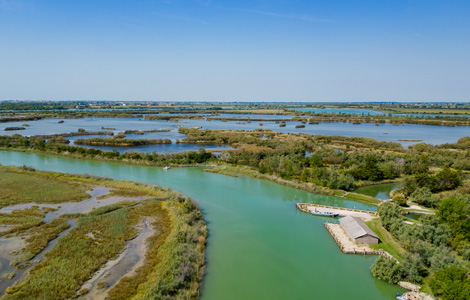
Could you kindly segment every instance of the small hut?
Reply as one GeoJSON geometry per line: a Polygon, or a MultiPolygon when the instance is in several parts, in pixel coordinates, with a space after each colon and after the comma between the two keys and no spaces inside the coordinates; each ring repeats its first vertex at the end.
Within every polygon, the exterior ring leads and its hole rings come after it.
{"type": "Polygon", "coordinates": [[[348,216],[340,219],[340,224],[347,234],[355,243],[360,244],[378,244],[380,240],[378,236],[359,218],[350,216],[348,216]]]}

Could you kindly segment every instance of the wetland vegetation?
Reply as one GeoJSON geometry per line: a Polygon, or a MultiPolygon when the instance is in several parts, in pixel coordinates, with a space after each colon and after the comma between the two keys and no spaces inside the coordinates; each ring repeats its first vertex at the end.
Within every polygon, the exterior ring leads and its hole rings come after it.
{"type": "Polygon", "coordinates": [[[164,144],[171,144],[171,139],[139,139],[117,138],[104,138],[96,137],[98,138],[78,139],[74,139],[74,144],[79,145],[103,146],[118,146],[122,147],[135,146],[147,145],[164,144]]]}
{"type": "Polygon", "coordinates": [[[33,203],[37,205],[26,209],[17,209],[10,212],[0,214],[0,224],[13,226],[8,230],[0,233],[6,238],[20,236],[25,238],[25,247],[18,249],[15,261],[11,264],[17,266],[32,259],[47,246],[48,242],[69,227],[67,220],[76,219],[77,225],[61,238],[53,248],[44,254],[43,260],[34,264],[25,276],[8,288],[2,299],[62,299],[86,294],[87,290],[80,287],[107,262],[113,259],[124,249],[126,242],[140,233],[135,225],[147,216],[153,220],[151,226],[156,228],[156,232],[147,242],[144,266],[137,269],[131,277],[124,278],[115,285],[109,288],[109,296],[113,299],[132,298],[159,298],[188,299],[197,298],[204,268],[204,254],[207,232],[203,217],[198,207],[188,198],[164,188],[125,181],[118,181],[86,175],[82,176],[38,171],[30,168],[1,167],[0,181],[2,190],[8,193],[3,195],[2,206],[6,207],[23,203],[33,203]],[[49,223],[43,220],[46,213],[52,213],[57,210],[40,206],[47,204],[57,204],[73,201],[78,202],[89,196],[84,192],[96,186],[105,186],[114,190],[113,196],[140,197],[145,200],[128,201],[124,198],[119,202],[97,208],[85,214],[69,214],[55,217],[49,223]],[[19,190],[18,194],[13,193],[14,188],[19,190]]]}
{"type": "MultiPolygon", "coordinates": [[[[179,127],[178,132],[186,137],[176,143],[229,145],[234,148],[217,154],[202,150],[176,153],[111,152],[68,145],[67,134],[61,135],[23,137],[19,135],[0,137],[0,146],[2,150],[36,152],[72,157],[151,166],[217,164],[215,168],[204,171],[232,176],[242,175],[262,179],[317,194],[338,196],[345,199],[379,206],[379,218],[369,221],[369,225],[379,236],[383,243],[373,247],[386,250],[393,258],[379,257],[371,268],[373,276],[392,283],[404,280],[421,285],[424,291],[444,299],[465,299],[470,290],[470,283],[466,275],[470,269],[470,224],[468,220],[470,184],[468,177],[470,169],[470,137],[463,137],[454,143],[435,145],[420,143],[404,148],[400,143],[375,140],[371,138],[280,133],[267,129],[245,130],[215,130],[179,127]],[[400,188],[391,195],[393,203],[383,203],[379,199],[353,191],[359,187],[400,182],[400,188]],[[403,215],[414,208],[427,213],[417,220],[405,220],[403,215]]],[[[159,216],[151,224],[162,229],[148,240],[145,265],[113,286],[106,287],[110,299],[129,298],[197,298],[204,265],[204,250],[207,233],[201,213],[189,199],[164,189],[128,183],[117,183],[107,179],[38,172],[27,168],[14,169],[1,167],[0,187],[4,192],[0,198],[0,206],[32,202],[40,205],[0,214],[0,224],[9,226],[0,236],[24,236],[25,244],[13,264],[24,266],[70,225],[67,220],[77,220],[77,226],[71,229],[30,273],[21,283],[9,289],[5,299],[21,299],[33,294],[39,298],[57,299],[87,293],[83,285],[104,263],[116,257],[128,241],[137,234],[136,224],[145,217],[159,216]],[[69,201],[80,201],[87,197],[86,191],[97,184],[114,188],[113,195],[144,196],[149,199],[138,202],[122,202],[98,208],[89,213],[72,214],[44,222],[47,211],[40,203],[62,203],[66,194],[69,201]],[[75,250],[73,259],[84,266],[66,275],[67,268],[76,268],[60,256],[78,245],[89,250],[75,250]],[[70,276],[61,282],[47,273],[52,269],[61,276],[70,276]],[[50,290],[41,289],[42,284],[52,286],[50,290]],[[87,260],[88,254],[98,258],[87,260]]],[[[255,122],[276,121],[282,128],[289,122],[302,122],[294,126],[300,128],[324,122],[374,123],[379,126],[386,123],[467,126],[470,120],[467,116],[396,115],[416,108],[380,105],[362,106],[357,109],[391,112],[380,114],[331,114],[302,111],[303,116],[297,116],[286,107],[266,104],[256,107],[208,107],[172,109],[158,108],[163,114],[144,114],[153,111],[138,106],[121,112],[117,107],[96,111],[62,111],[59,107],[43,113],[48,117],[125,116],[149,120],[178,121],[184,119],[255,122]],[[222,118],[217,114],[226,112],[233,114],[262,114],[292,115],[291,119],[232,117],[222,118]]],[[[128,130],[112,138],[100,137],[74,140],[75,145],[139,146],[151,143],[167,143],[171,140],[129,139],[124,134],[142,135],[148,132],[168,132],[163,130],[128,130]]],[[[444,107],[422,107],[421,114],[431,114],[444,107]]],[[[468,107],[449,108],[448,112],[465,114],[468,107]]],[[[91,134],[83,129],[68,136],[91,134]]],[[[43,118],[32,112],[24,118],[43,118]]],[[[7,116],[18,121],[17,111],[7,116]]],[[[355,107],[339,105],[337,109],[350,109],[355,107]]]]}

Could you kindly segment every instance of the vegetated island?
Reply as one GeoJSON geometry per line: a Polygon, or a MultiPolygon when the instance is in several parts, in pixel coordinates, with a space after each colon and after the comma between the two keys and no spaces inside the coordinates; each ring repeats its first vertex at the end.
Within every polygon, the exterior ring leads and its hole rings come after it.
{"type": "MultiPolygon", "coordinates": [[[[188,198],[164,188],[127,181],[119,181],[87,175],[74,175],[37,171],[29,167],[18,168],[0,166],[0,190],[0,209],[19,204],[30,203],[27,207],[0,213],[0,238],[9,237],[8,241],[25,240],[17,245],[15,261],[11,263],[18,269],[2,276],[9,286],[1,299],[64,299],[97,293],[110,299],[196,299],[199,295],[199,287],[204,271],[204,254],[207,231],[201,210],[188,198]],[[126,245],[138,239],[145,232],[149,236],[140,254],[140,263],[133,266],[130,273],[124,273],[115,283],[105,276],[96,282],[92,281],[108,261],[110,265],[122,263],[118,258],[126,254],[126,245]],[[83,211],[84,205],[77,206],[80,210],[53,216],[52,220],[45,222],[50,213],[59,214],[62,206],[75,208],[74,203],[85,201],[92,201],[88,211],[83,211]],[[106,187],[110,192],[101,195],[102,200],[93,199],[85,192],[98,187],[106,187]],[[36,255],[45,249],[49,241],[56,241],[55,246],[44,255],[42,260],[36,261],[36,255]],[[18,282],[14,282],[25,267],[28,273],[18,282]],[[60,233],[66,233],[62,238],[55,240],[60,233]]],[[[6,254],[0,248],[0,257],[6,254]]]]}
{"type": "Polygon", "coordinates": [[[6,131],[12,131],[23,130],[27,129],[24,127],[7,127],[3,130],[6,131]]]}
{"type": "Polygon", "coordinates": [[[103,146],[118,146],[122,147],[139,146],[145,145],[164,144],[170,144],[172,143],[170,139],[145,139],[113,138],[107,138],[95,137],[97,138],[81,139],[76,139],[73,144],[80,145],[103,146]]]}

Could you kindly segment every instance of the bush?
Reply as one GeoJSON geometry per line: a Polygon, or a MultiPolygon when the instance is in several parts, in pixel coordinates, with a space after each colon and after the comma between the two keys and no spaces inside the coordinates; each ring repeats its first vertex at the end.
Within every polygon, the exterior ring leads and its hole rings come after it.
{"type": "Polygon", "coordinates": [[[402,279],[404,274],[404,270],[402,266],[394,259],[383,256],[379,256],[371,267],[371,269],[373,276],[386,281],[390,283],[395,284],[402,279]]]}
{"type": "Polygon", "coordinates": [[[393,202],[400,206],[407,206],[407,199],[402,195],[397,195],[393,197],[393,202]]]}
{"type": "Polygon", "coordinates": [[[415,190],[410,196],[410,197],[412,201],[424,206],[431,207],[436,207],[439,205],[440,199],[438,196],[432,194],[431,190],[430,189],[426,187],[422,187],[415,190]]]}

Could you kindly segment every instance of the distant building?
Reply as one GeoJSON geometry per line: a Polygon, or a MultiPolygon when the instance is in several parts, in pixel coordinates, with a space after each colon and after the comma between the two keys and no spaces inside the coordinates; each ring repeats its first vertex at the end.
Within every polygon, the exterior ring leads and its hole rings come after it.
{"type": "Polygon", "coordinates": [[[350,216],[348,216],[340,219],[340,224],[347,234],[355,243],[360,244],[378,244],[380,240],[378,236],[359,218],[350,216]]]}

